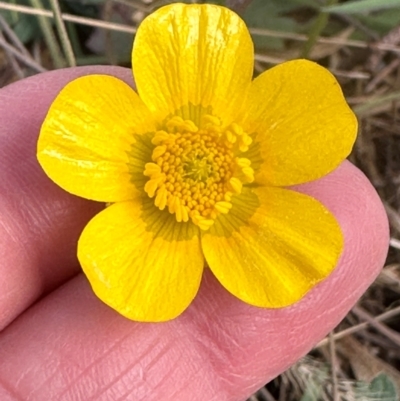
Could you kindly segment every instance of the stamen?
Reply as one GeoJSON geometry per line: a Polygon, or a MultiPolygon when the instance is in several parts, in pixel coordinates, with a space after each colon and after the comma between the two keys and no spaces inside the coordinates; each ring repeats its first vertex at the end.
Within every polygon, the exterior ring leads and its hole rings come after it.
{"type": "Polygon", "coordinates": [[[152,160],[155,161],[166,152],[167,148],[165,145],[160,145],[162,146],[156,146],[158,147],[154,148],[152,155],[152,160]]]}
{"type": "Polygon", "coordinates": [[[248,135],[244,133],[243,133],[241,137],[240,136],[239,150],[242,152],[247,152],[249,148],[249,146],[252,142],[252,138],[248,135]]]}
{"type": "Polygon", "coordinates": [[[157,195],[155,199],[155,204],[160,210],[164,210],[165,207],[167,203],[168,196],[168,192],[165,187],[165,185],[158,190],[157,195]]]}
{"type": "Polygon", "coordinates": [[[159,180],[155,178],[154,179],[150,179],[145,185],[144,189],[150,198],[153,198],[156,192],[159,182],[159,180]]]}
{"type": "Polygon", "coordinates": [[[239,136],[243,135],[244,131],[243,131],[242,127],[235,123],[232,123],[231,126],[230,126],[234,133],[238,136],[239,136]]]}
{"type": "Polygon", "coordinates": [[[197,221],[195,224],[199,226],[199,228],[205,231],[209,229],[214,223],[214,220],[212,219],[207,219],[201,216],[200,215],[197,219],[197,221]]]}
{"type": "Polygon", "coordinates": [[[174,116],[166,122],[164,130],[158,130],[152,139],[152,143],[155,147],[152,152],[152,162],[146,163],[143,174],[150,179],[145,184],[144,190],[150,198],[155,197],[154,204],[161,210],[168,208],[169,213],[174,214],[177,222],[186,222],[190,220],[202,230],[208,230],[220,214],[228,214],[232,207],[232,196],[240,194],[244,183],[248,183],[254,181],[254,173],[249,159],[237,156],[242,152],[247,151],[252,139],[238,124],[234,123],[224,129],[219,118],[212,115],[204,115],[202,119],[202,127],[198,128],[193,121],[174,116]]]}
{"type": "Polygon", "coordinates": [[[168,130],[171,131],[177,130],[179,132],[190,132],[192,133],[197,132],[198,128],[191,120],[184,120],[180,117],[179,116],[175,116],[168,121],[166,125],[168,130]]]}
{"type": "Polygon", "coordinates": [[[251,165],[251,161],[249,159],[245,158],[236,158],[236,162],[239,167],[249,167],[251,165]]]}
{"type": "Polygon", "coordinates": [[[242,190],[242,183],[238,178],[234,177],[232,177],[229,181],[231,188],[236,194],[240,194],[242,190]]]}
{"type": "Polygon", "coordinates": [[[245,177],[247,182],[250,183],[254,181],[254,170],[250,167],[246,167],[242,168],[242,173],[243,173],[245,177]]]}
{"type": "Polygon", "coordinates": [[[232,144],[234,144],[235,143],[237,138],[235,134],[232,132],[228,130],[225,134],[226,136],[227,141],[231,143],[232,144]]]}
{"type": "Polygon", "coordinates": [[[162,131],[157,131],[151,142],[155,145],[159,145],[164,141],[169,138],[169,134],[165,131],[160,130],[162,131]]]}
{"type": "Polygon", "coordinates": [[[220,201],[222,202],[218,202],[215,204],[215,208],[221,213],[227,214],[229,211],[232,207],[232,203],[228,202],[224,201],[226,202],[220,201]]]}
{"type": "Polygon", "coordinates": [[[221,123],[220,119],[218,117],[211,115],[204,115],[203,118],[203,122],[206,123],[211,123],[213,125],[219,126],[221,123]]]}
{"type": "Polygon", "coordinates": [[[147,176],[152,176],[152,175],[161,173],[161,169],[160,166],[154,163],[146,163],[145,168],[144,175],[147,176]]]}
{"type": "Polygon", "coordinates": [[[229,192],[229,191],[225,193],[224,196],[224,200],[228,202],[230,202],[232,198],[232,194],[233,196],[232,192],[229,192]]]}

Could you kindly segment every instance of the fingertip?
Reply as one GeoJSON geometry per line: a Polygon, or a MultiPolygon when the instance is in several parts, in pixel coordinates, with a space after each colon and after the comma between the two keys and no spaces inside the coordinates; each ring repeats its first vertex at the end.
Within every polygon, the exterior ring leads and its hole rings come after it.
{"type": "Polygon", "coordinates": [[[99,66],[91,66],[59,70],[43,73],[12,84],[0,90],[0,111],[1,116],[0,135],[0,252],[2,259],[0,269],[0,330],[4,327],[28,306],[44,293],[53,289],[80,270],[76,257],[76,242],[81,231],[88,220],[104,206],[71,195],[62,190],[47,177],[38,164],[36,157],[36,144],[41,124],[51,103],[62,87],[71,80],[83,75],[100,73],[115,75],[133,85],[131,70],[119,67],[99,66]]]}
{"type": "Polygon", "coordinates": [[[230,394],[236,394],[242,388],[248,386],[254,391],[264,383],[274,378],[305,354],[340,322],[377,276],[383,267],[388,250],[389,230],[387,217],[381,201],[375,190],[362,172],[350,163],[346,161],[332,173],[319,180],[293,188],[314,197],[326,206],[336,217],[343,231],[345,242],[344,250],[337,266],[330,276],[311,290],[301,301],[289,307],[275,310],[251,307],[236,299],[221,287],[214,277],[209,273],[205,275],[199,295],[185,317],[194,321],[202,334],[211,347],[225,350],[224,361],[219,361],[216,369],[226,375],[225,381],[230,384],[230,394]],[[252,375],[244,374],[244,366],[251,366],[252,375]],[[242,379],[239,384],[233,378],[240,375],[242,379]]]}
{"type": "Polygon", "coordinates": [[[338,267],[330,279],[331,280],[338,276],[343,275],[343,279],[355,282],[359,290],[355,292],[355,300],[361,295],[379,273],[386,259],[389,242],[389,225],[387,216],[381,200],[366,176],[356,167],[347,160],[333,172],[320,180],[295,187],[300,191],[316,198],[322,203],[337,217],[345,238],[345,248],[338,267]],[[357,265],[354,269],[349,268],[345,269],[340,268],[343,263],[357,265]]]}

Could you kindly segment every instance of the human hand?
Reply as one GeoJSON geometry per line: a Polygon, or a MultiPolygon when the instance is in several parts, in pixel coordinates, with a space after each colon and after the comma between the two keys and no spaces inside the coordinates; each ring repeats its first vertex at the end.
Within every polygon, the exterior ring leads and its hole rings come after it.
{"type": "Polygon", "coordinates": [[[209,271],[205,272],[201,288],[193,304],[177,319],[164,323],[138,323],[127,320],[105,305],[95,297],[80,270],[76,256],[76,242],[85,224],[101,209],[102,205],[75,197],[65,192],[50,181],[41,169],[36,159],[36,144],[40,126],[52,101],[63,86],[72,79],[85,74],[104,73],[116,76],[132,84],[131,70],[115,67],[82,67],[41,74],[6,87],[0,91],[0,256],[0,348],[0,397],[1,401],[86,400],[177,400],[204,401],[243,400],[263,384],[283,371],[308,351],[340,321],[376,276],[383,264],[387,249],[388,237],[387,219],[376,193],[362,173],[348,162],[344,162],[337,170],[320,180],[297,187],[299,191],[312,195],[330,209],[341,225],[345,239],[344,252],[335,271],[299,302],[287,308],[272,310],[252,307],[236,299],[220,286],[209,271]]]}

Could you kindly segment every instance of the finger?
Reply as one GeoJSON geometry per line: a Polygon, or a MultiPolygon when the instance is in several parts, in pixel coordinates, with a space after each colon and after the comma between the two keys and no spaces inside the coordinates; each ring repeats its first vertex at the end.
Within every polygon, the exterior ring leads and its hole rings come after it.
{"type": "Polygon", "coordinates": [[[108,73],[119,77],[132,84],[132,70],[115,67],[85,67],[54,71],[23,80],[4,88],[0,92],[0,256],[2,262],[0,266],[0,330],[45,292],[50,291],[79,271],[79,267],[76,257],[76,243],[80,233],[87,222],[103,206],[70,195],[51,182],[41,169],[36,159],[36,143],[41,124],[52,101],[63,86],[72,79],[82,75],[98,73],[108,73]]]}
{"type": "Polygon", "coordinates": [[[208,271],[205,275],[199,295],[185,313],[175,320],[166,323],[142,324],[126,320],[95,298],[84,277],[78,276],[31,308],[6,329],[0,337],[0,399],[8,401],[27,399],[34,401],[53,399],[64,401],[73,399],[92,400],[190,400],[197,401],[220,400],[243,400],[263,384],[283,371],[303,355],[339,322],[380,271],[387,251],[388,237],[387,219],[377,195],[363,174],[347,162],[325,178],[299,187],[301,191],[312,195],[325,204],[337,217],[345,235],[345,249],[337,268],[328,278],[313,289],[304,299],[290,307],[274,310],[251,307],[234,298],[219,285],[208,271]]]}

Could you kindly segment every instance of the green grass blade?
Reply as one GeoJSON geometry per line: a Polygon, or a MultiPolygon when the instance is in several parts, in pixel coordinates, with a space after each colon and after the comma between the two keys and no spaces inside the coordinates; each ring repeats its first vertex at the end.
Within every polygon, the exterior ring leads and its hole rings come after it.
{"type": "Polygon", "coordinates": [[[338,5],[331,6],[325,7],[322,10],[329,13],[331,12],[347,14],[360,13],[364,13],[379,10],[396,8],[400,8],[400,0],[354,0],[338,5]]]}
{"type": "Polygon", "coordinates": [[[62,47],[63,47],[64,53],[69,66],[71,67],[76,66],[76,62],[75,58],[70,39],[69,38],[64,21],[62,19],[60,6],[57,0],[50,0],[51,7],[53,11],[55,23],[57,28],[62,47]]]}

